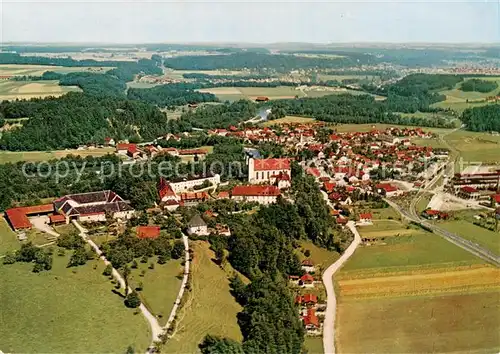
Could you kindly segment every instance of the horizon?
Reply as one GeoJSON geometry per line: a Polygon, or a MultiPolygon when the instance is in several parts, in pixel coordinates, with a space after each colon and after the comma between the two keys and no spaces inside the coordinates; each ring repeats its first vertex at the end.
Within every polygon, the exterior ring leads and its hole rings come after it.
{"type": "Polygon", "coordinates": [[[81,3],[76,0],[65,0],[54,2],[36,0],[28,2],[2,1],[2,25],[0,29],[1,43],[16,43],[135,44],[191,44],[223,43],[268,45],[297,43],[321,45],[336,44],[490,44],[500,43],[500,3],[495,0],[480,1],[476,0],[429,2],[395,1],[379,2],[372,0],[349,2],[332,1],[327,3],[308,0],[301,3],[281,1],[271,3],[238,1],[226,2],[212,2],[205,0],[198,2],[146,2],[142,3],[117,0],[100,3],[95,2],[81,3]]]}

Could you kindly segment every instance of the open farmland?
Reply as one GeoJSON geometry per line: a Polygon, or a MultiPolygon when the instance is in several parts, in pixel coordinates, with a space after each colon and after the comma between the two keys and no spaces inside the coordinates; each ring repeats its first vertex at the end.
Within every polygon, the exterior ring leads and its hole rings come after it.
{"type": "Polygon", "coordinates": [[[16,234],[12,230],[4,217],[0,217],[0,256],[10,251],[15,251],[20,247],[20,243],[17,239],[16,234]]]}
{"type": "Polygon", "coordinates": [[[499,299],[498,292],[490,291],[468,294],[449,294],[433,296],[422,296],[368,299],[341,299],[338,308],[337,319],[339,326],[336,335],[337,348],[339,352],[352,353],[392,353],[471,352],[497,352],[500,348],[500,332],[499,299]]]}
{"type": "Polygon", "coordinates": [[[411,227],[406,227],[398,221],[394,220],[374,220],[373,225],[359,226],[358,230],[362,238],[380,238],[398,236],[416,234],[420,233],[421,231],[411,227]]]}
{"type": "Polygon", "coordinates": [[[316,120],[313,118],[304,117],[296,116],[285,116],[285,117],[273,120],[271,120],[267,121],[262,124],[264,126],[268,126],[295,123],[305,124],[314,122],[316,120]]]}
{"type": "Polygon", "coordinates": [[[37,65],[27,65],[5,64],[0,64],[0,76],[41,76],[44,72],[51,71],[56,72],[61,74],[65,74],[73,72],[88,72],[103,73],[108,70],[112,69],[112,67],[65,67],[59,66],[37,65]]]}
{"type": "Polygon", "coordinates": [[[113,287],[108,278],[102,275],[104,265],[101,261],[95,260],[76,268],[66,268],[70,256],[61,257],[54,254],[53,269],[36,274],[31,272],[33,265],[20,263],[9,265],[0,265],[0,276],[2,305],[0,309],[0,349],[6,352],[54,353],[71,352],[77,353],[104,352],[125,352],[130,345],[138,352],[143,352],[149,344],[151,336],[149,326],[141,314],[134,314],[135,310],[126,308],[121,297],[112,292],[113,287]]]}
{"type": "Polygon", "coordinates": [[[500,255],[500,233],[491,231],[482,227],[473,224],[465,220],[452,220],[439,223],[439,226],[449,231],[457,234],[466,239],[485,247],[495,254],[500,255]]]}
{"type": "Polygon", "coordinates": [[[209,248],[208,242],[192,242],[194,253],[191,272],[191,290],[186,293],[183,307],[178,313],[175,334],[167,343],[164,349],[165,353],[193,353],[197,352],[198,345],[208,333],[237,340],[243,339],[237,322],[237,314],[242,308],[238,305],[229,291],[228,273],[213,262],[214,254],[209,248]]]}
{"type": "Polygon", "coordinates": [[[38,98],[42,98],[51,96],[58,97],[68,92],[78,92],[82,90],[75,86],[59,86],[58,81],[56,80],[46,80],[42,81],[0,81],[0,101],[5,100],[25,99],[38,98]]]}
{"type": "Polygon", "coordinates": [[[232,101],[240,99],[247,99],[254,100],[259,96],[267,96],[270,100],[283,99],[292,99],[296,97],[319,97],[334,94],[339,92],[325,89],[307,90],[301,90],[288,86],[280,86],[278,87],[218,87],[198,90],[197,91],[215,94],[220,100],[225,101],[227,100],[232,101]]]}
{"type": "Polygon", "coordinates": [[[96,149],[80,150],[75,149],[48,151],[45,152],[41,151],[19,152],[4,151],[0,151],[0,163],[14,163],[22,161],[31,162],[47,161],[49,160],[62,158],[68,155],[72,155],[84,157],[88,156],[92,156],[96,157],[114,153],[114,148],[100,148],[96,149]]]}
{"type": "Polygon", "coordinates": [[[452,146],[459,151],[461,158],[466,162],[485,162],[498,163],[500,154],[500,136],[496,136],[489,133],[473,132],[462,130],[458,130],[445,136],[444,139],[452,146]]]}

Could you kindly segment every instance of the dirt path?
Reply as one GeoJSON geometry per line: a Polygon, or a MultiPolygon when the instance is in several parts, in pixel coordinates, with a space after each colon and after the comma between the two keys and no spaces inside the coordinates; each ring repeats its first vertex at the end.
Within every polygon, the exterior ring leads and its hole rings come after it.
{"type": "Polygon", "coordinates": [[[325,354],[335,354],[335,331],[336,309],[336,305],[337,305],[333,282],[333,276],[341,267],[354,253],[356,249],[361,242],[361,239],[353,221],[349,221],[347,225],[354,235],[354,240],[345,251],[340,258],[329,267],[325,271],[322,278],[327,294],[327,308],[326,310],[323,328],[323,345],[325,354]]]}

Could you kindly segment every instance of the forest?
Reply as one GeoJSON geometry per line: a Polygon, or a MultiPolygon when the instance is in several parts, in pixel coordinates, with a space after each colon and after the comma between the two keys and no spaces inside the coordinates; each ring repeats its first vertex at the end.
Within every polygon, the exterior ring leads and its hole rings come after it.
{"type": "Polygon", "coordinates": [[[466,81],[461,84],[460,89],[465,92],[476,92],[487,93],[495,90],[498,88],[498,84],[494,81],[483,80],[474,78],[466,81]]]}
{"type": "Polygon", "coordinates": [[[74,148],[81,144],[90,143],[103,143],[105,137],[111,136],[118,140],[128,139],[143,140],[153,139],[168,132],[167,117],[155,107],[144,102],[121,99],[110,97],[99,97],[82,93],[70,93],[57,99],[53,98],[20,103],[14,102],[0,104],[1,114],[9,119],[18,116],[30,117],[21,128],[5,132],[0,139],[0,149],[13,151],[48,150],[74,148]],[[14,113],[14,117],[10,113],[14,113]]]}
{"type": "Polygon", "coordinates": [[[278,55],[264,54],[252,52],[246,52],[227,55],[213,55],[183,56],[168,58],[164,59],[164,66],[178,70],[204,70],[227,69],[235,70],[244,68],[251,69],[272,70],[280,72],[287,72],[294,69],[333,68],[340,68],[360,65],[356,59],[349,56],[332,59],[333,58],[319,58],[280,54],[278,55]]]}
{"type": "Polygon", "coordinates": [[[464,111],[461,117],[462,122],[465,124],[468,130],[479,132],[489,132],[493,131],[500,132],[500,104],[493,104],[480,107],[469,108],[464,111]]]}
{"type": "Polygon", "coordinates": [[[199,84],[183,83],[173,83],[171,84],[161,85],[146,89],[140,89],[130,88],[127,93],[128,99],[140,100],[154,104],[160,107],[166,107],[181,106],[189,104],[193,104],[207,102],[219,102],[218,98],[214,95],[210,93],[202,93],[194,90],[203,87],[199,84]]]}
{"type": "Polygon", "coordinates": [[[400,109],[400,107],[392,107],[389,102],[377,101],[371,96],[367,95],[356,95],[343,94],[341,95],[333,95],[316,98],[303,98],[291,100],[272,101],[273,119],[280,118],[286,115],[294,115],[310,117],[327,122],[340,123],[354,123],[358,124],[367,123],[381,123],[436,127],[452,127],[451,123],[444,119],[425,119],[413,117],[404,117],[398,114],[392,113],[395,108],[400,109]]]}

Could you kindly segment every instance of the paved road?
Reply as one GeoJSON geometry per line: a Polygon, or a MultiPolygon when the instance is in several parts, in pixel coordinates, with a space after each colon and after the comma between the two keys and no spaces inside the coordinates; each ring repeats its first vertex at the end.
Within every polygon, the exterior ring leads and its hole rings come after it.
{"type": "Polygon", "coordinates": [[[189,248],[188,237],[184,234],[182,238],[184,244],[185,250],[185,263],[184,274],[177,298],[172,309],[168,320],[166,324],[162,329],[166,332],[170,328],[173,321],[175,317],[186,287],[189,275],[190,267],[189,248]]]}
{"type": "Polygon", "coordinates": [[[500,266],[500,257],[496,255],[487,249],[474,242],[465,239],[456,234],[452,233],[433,224],[421,219],[413,213],[408,212],[395,203],[387,199],[385,199],[388,203],[404,217],[424,227],[441,236],[447,240],[494,265],[500,266]]]}
{"type": "Polygon", "coordinates": [[[327,306],[323,328],[323,345],[325,354],[335,354],[335,345],[334,340],[335,334],[336,304],[336,297],[333,284],[333,276],[341,267],[354,253],[356,249],[361,242],[360,236],[355,226],[354,221],[349,221],[347,225],[354,235],[355,236],[353,241],[338,260],[329,267],[327,269],[324,273],[322,279],[326,289],[327,295],[327,306]]]}
{"type": "MultiPolygon", "coordinates": [[[[157,320],[153,314],[141,303],[140,308],[141,312],[148,322],[150,326],[152,334],[152,338],[151,345],[155,342],[159,340],[159,337],[163,331],[157,320]]],[[[86,230],[79,224],[74,220],[72,221],[76,228],[80,231],[80,236],[94,249],[97,254],[104,262],[107,265],[111,264],[105,257],[102,252],[99,248],[87,235],[86,230]]],[[[118,281],[123,289],[125,289],[125,281],[117,270],[113,267],[112,273],[113,277],[118,281]]],[[[129,286],[129,292],[133,291],[129,286]]]]}

